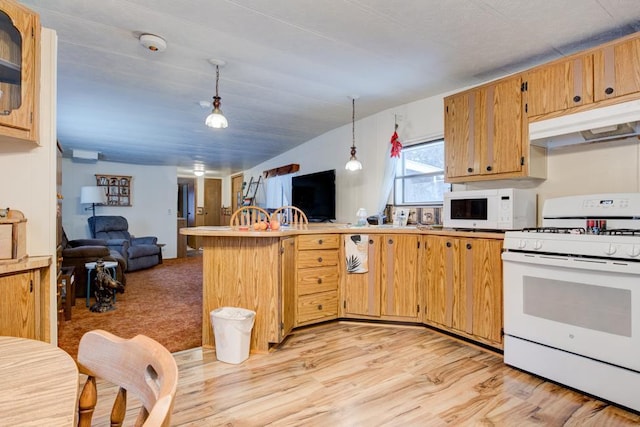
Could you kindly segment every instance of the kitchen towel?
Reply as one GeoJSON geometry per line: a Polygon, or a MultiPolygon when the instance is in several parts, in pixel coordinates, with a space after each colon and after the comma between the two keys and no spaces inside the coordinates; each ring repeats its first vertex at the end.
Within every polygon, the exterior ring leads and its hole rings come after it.
{"type": "Polygon", "coordinates": [[[368,235],[356,234],[344,236],[345,244],[346,266],[347,273],[364,273],[368,272],[368,235]]]}

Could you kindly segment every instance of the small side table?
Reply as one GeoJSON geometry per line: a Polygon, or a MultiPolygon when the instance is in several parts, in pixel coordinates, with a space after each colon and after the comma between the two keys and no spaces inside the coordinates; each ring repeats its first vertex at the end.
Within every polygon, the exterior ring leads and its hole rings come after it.
{"type": "Polygon", "coordinates": [[[61,267],[61,272],[59,278],[61,288],[61,297],[64,297],[64,306],[63,311],[65,320],[71,320],[71,309],[74,304],[75,306],[75,275],[73,266],[61,267]]]}
{"type": "Polygon", "coordinates": [[[163,262],[163,253],[162,255],[163,248],[167,245],[163,243],[157,243],[156,245],[160,248],[159,257],[159,264],[162,264],[163,262]]]}
{"type": "MultiPolygon", "coordinates": [[[[85,267],[87,270],[87,280],[86,301],[86,305],[88,308],[90,304],[90,300],[91,292],[90,294],[91,286],[91,279],[92,271],[96,269],[96,262],[85,263],[85,267]]],[[[104,261],[104,268],[110,273],[113,278],[116,278],[116,268],[118,264],[116,261],[104,261]]],[[[114,302],[115,300],[115,292],[114,294],[114,302]]]]}

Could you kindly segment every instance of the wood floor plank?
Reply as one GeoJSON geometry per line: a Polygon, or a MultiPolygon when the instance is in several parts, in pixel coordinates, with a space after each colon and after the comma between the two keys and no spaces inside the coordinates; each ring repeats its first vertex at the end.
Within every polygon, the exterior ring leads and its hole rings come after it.
{"type": "MultiPolygon", "coordinates": [[[[609,404],[505,365],[501,356],[428,329],[347,322],[335,322],[295,331],[284,343],[267,354],[255,354],[238,366],[217,361],[213,350],[193,349],[174,354],[180,370],[180,377],[171,425],[184,426],[484,426],[628,426],[640,424],[640,415],[609,404]]],[[[108,407],[101,407],[102,400],[113,401],[102,393],[115,395],[116,387],[98,382],[100,400],[94,417],[95,425],[108,425],[108,407]]],[[[140,403],[130,397],[127,422],[132,423],[140,403]]]]}

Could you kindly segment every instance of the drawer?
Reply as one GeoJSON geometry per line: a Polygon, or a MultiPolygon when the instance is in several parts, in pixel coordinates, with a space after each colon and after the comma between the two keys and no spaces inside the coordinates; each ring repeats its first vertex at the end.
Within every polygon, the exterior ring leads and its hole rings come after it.
{"type": "Polygon", "coordinates": [[[317,235],[301,235],[297,237],[298,241],[298,250],[334,249],[339,248],[339,242],[340,234],[319,234],[317,235]]]}
{"type": "Polygon", "coordinates": [[[315,320],[332,317],[337,317],[338,309],[337,291],[331,291],[303,296],[298,298],[298,305],[297,320],[298,324],[304,323],[315,320]]]}
{"type": "Polygon", "coordinates": [[[338,266],[339,252],[336,250],[319,250],[315,251],[297,251],[297,268],[308,268],[328,266],[338,266]]]}
{"type": "Polygon", "coordinates": [[[305,295],[313,293],[338,290],[338,270],[337,266],[330,266],[328,267],[321,267],[315,268],[299,269],[297,273],[297,283],[298,295],[305,295]]]}

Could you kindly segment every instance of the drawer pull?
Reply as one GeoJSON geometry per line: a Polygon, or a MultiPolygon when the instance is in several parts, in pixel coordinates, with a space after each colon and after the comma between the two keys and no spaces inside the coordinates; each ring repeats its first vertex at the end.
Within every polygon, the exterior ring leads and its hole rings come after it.
{"type": "Polygon", "coordinates": [[[322,257],[318,257],[317,261],[320,263],[322,263],[323,260],[322,257]]]}
{"type": "Polygon", "coordinates": [[[323,244],[323,240],[321,239],[320,239],[318,240],[318,244],[321,244],[319,245],[323,244]]]}
{"type": "Polygon", "coordinates": [[[322,284],[322,278],[318,278],[317,281],[318,284],[322,284]]]}
{"type": "Polygon", "coordinates": [[[319,304],[317,307],[318,310],[322,310],[323,308],[322,304],[319,304]]]}

